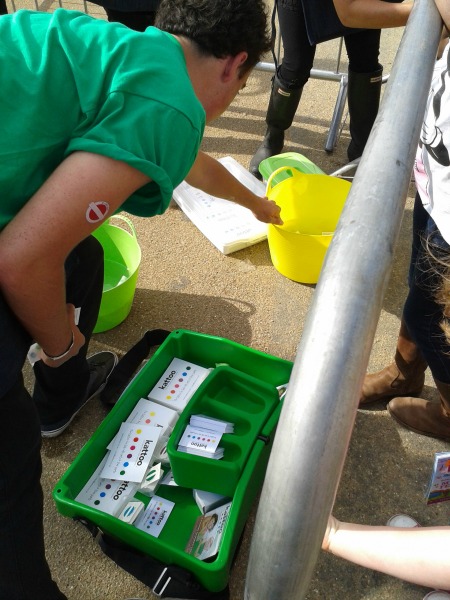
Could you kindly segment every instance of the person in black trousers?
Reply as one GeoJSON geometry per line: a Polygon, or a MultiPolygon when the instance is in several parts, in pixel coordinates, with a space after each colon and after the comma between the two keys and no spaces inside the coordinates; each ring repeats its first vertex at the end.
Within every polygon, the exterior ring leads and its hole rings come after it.
{"type": "MultiPolygon", "coordinates": [[[[280,31],[284,52],[283,61],[276,69],[266,116],[267,130],[262,143],[257,150],[250,163],[250,172],[258,178],[262,178],[258,168],[261,161],[282,151],[284,144],[285,131],[291,126],[304,88],[309,78],[316,51],[316,39],[311,34],[322,30],[328,34],[331,30],[331,21],[335,21],[341,29],[349,61],[348,74],[348,106],[350,118],[350,130],[351,140],[347,150],[348,160],[353,161],[361,156],[377,114],[380,100],[383,66],[378,62],[380,47],[381,29],[353,29],[341,25],[330,0],[329,5],[316,9],[310,8],[307,15],[304,7],[312,6],[308,0],[277,0],[277,7],[280,31]]],[[[333,36],[329,35],[321,42],[333,36]]]]}

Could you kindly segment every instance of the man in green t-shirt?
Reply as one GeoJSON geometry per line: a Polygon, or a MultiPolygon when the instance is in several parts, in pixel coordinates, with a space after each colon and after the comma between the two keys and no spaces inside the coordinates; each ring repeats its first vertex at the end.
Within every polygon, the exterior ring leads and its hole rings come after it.
{"type": "Polygon", "coordinates": [[[279,206],[250,192],[219,163],[199,150],[205,124],[221,114],[244,86],[250,72],[271,45],[263,0],[163,0],[156,25],[141,33],[79,13],[59,9],[52,14],[24,11],[0,17],[0,245],[0,408],[0,598],[11,600],[61,600],[66,598],[52,580],[45,557],[42,527],[42,492],[40,486],[40,437],[60,435],[87,401],[101,390],[117,359],[111,352],[86,358],[86,350],[97,317],[103,282],[101,248],[91,234],[107,217],[122,208],[135,215],[150,216],[165,212],[174,189],[183,179],[213,195],[233,200],[250,209],[262,222],[281,223],[279,206]],[[40,345],[34,369],[37,381],[32,403],[23,383],[22,366],[32,341],[40,345]]]}

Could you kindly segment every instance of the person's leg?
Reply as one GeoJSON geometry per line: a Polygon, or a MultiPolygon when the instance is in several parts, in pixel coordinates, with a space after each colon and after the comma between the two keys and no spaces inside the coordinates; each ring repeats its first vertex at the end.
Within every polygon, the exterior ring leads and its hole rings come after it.
{"type": "Polygon", "coordinates": [[[404,307],[403,316],[412,338],[421,351],[430,368],[434,379],[450,384],[450,348],[440,324],[444,318],[442,305],[437,302],[437,295],[442,284],[442,276],[450,259],[450,247],[442,237],[434,222],[422,205],[417,194],[415,210],[415,227],[422,226],[426,218],[426,224],[422,233],[414,237],[413,244],[413,259],[409,277],[409,292],[404,307]],[[434,255],[430,256],[429,250],[434,255]]]}
{"type": "Polygon", "coordinates": [[[349,60],[348,75],[348,105],[350,120],[350,129],[351,141],[347,150],[348,157],[351,162],[362,155],[378,111],[381,92],[383,67],[379,63],[379,57],[381,30],[364,30],[344,37],[345,44],[349,60]]]}
{"type": "Polygon", "coordinates": [[[153,25],[155,20],[156,11],[138,11],[134,12],[130,11],[121,11],[105,8],[105,11],[109,22],[119,22],[134,30],[142,32],[148,27],[153,25]]]}
{"type": "MultiPolygon", "coordinates": [[[[388,400],[400,396],[419,396],[424,384],[427,362],[416,342],[412,337],[404,317],[402,316],[395,354],[393,362],[379,372],[367,374],[364,380],[360,400],[360,408],[381,400],[388,400]]],[[[413,227],[412,246],[408,282],[411,289],[416,277],[416,269],[420,269],[417,262],[422,260],[422,255],[418,253],[422,247],[422,241],[428,224],[429,216],[423,206],[418,193],[415,200],[413,216],[413,227]]]]}
{"type": "Polygon", "coordinates": [[[258,168],[261,161],[281,152],[283,148],[285,131],[291,126],[301,97],[303,87],[308,80],[313,63],[316,47],[309,44],[303,11],[299,0],[280,0],[278,4],[278,13],[280,32],[283,43],[283,61],[273,79],[270,99],[266,116],[267,130],[262,143],[251,160],[249,171],[258,179],[262,178],[258,168]]]}
{"type": "Polygon", "coordinates": [[[444,317],[442,305],[437,302],[436,297],[442,283],[443,270],[450,260],[450,246],[445,242],[431,217],[428,217],[427,225],[424,232],[422,245],[418,249],[414,268],[411,272],[409,293],[404,308],[404,319],[412,338],[428,363],[440,396],[440,404],[413,397],[394,398],[388,405],[389,412],[399,423],[416,432],[450,441],[450,347],[441,326],[444,317]]]}
{"type": "Polygon", "coordinates": [[[0,421],[2,425],[2,434],[0,438],[0,598],[11,600],[66,600],[51,577],[44,550],[42,492],[40,484],[41,467],[40,450],[40,427],[36,409],[24,386],[21,370],[30,344],[30,339],[13,315],[0,294],[0,325],[2,333],[0,337],[0,421]]]}
{"type": "Polygon", "coordinates": [[[81,308],[78,326],[86,339],[86,343],[77,355],[56,369],[46,366],[41,360],[35,363],[34,368],[36,383],[33,395],[41,420],[42,436],[53,437],[60,434],[70,423],[73,418],[89,399],[100,392],[117,361],[117,357],[112,352],[102,352],[87,359],[86,355],[90,339],[97,320],[103,290],[103,251],[100,243],[94,237],[90,236],[78,245],[69,256],[66,262],[66,296],[67,302],[81,308]]]}

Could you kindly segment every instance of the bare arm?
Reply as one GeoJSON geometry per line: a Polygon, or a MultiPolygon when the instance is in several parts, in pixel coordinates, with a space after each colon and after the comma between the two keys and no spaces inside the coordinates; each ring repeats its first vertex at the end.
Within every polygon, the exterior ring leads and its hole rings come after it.
{"type": "Polygon", "coordinates": [[[67,350],[74,332],[75,342],[73,350],[67,358],[76,354],[85,341],[74,324],[71,309],[66,306],[64,262],[71,250],[102,223],[90,223],[86,217],[90,202],[104,201],[109,204],[109,216],[137,189],[149,181],[148,177],[124,163],[95,154],[76,152],[68,157],[0,234],[0,288],[11,308],[25,328],[48,354],[56,356],[67,350]]]}
{"type": "Polygon", "coordinates": [[[399,27],[405,25],[407,21],[412,8],[412,2],[404,2],[400,4],[384,2],[383,0],[333,0],[337,14],[342,23],[347,27],[375,29],[399,27]]]}
{"type": "Polygon", "coordinates": [[[335,555],[364,567],[379,571],[415,584],[438,589],[450,589],[450,526],[434,527],[401,528],[382,526],[378,527],[344,523],[330,517],[322,548],[335,555]]]}
{"type": "Polygon", "coordinates": [[[203,152],[199,152],[196,160],[186,180],[191,185],[202,190],[211,195],[232,201],[251,210],[259,221],[267,223],[282,224],[280,217],[280,209],[274,202],[256,195],[249,190],[234,177],[223,165],[213,158],[203,152]]]}
{"type": "Polygon", "coordinates": [[[448,33],[450,33],[450,2],[447,0],[434,0],[443,21],[445,27],[448,33]]]}

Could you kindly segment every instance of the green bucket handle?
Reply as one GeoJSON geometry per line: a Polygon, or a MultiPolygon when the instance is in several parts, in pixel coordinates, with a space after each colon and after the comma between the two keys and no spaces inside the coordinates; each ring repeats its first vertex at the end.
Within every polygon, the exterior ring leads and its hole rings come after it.
{"type": "Polygon", "coordinates": [[[131,220],[127,217],[119,214],[114,214],[104,223],[106,224],[110,224],[111,219],[117,219],[121,220],[126,223],[129,227],[131,231],[131,235],[137,240],[137,233],[134,225],[131,220]]]}
{"type": "MultiPolygon", "coordinates": [[[[272,190],[272,182],[275,177],[282,172],[289,171],[292,178],[300,177],[304,175],[297,169],[290,166],[283,166],[272,172],[267,182],[266,193],[267,198],[272,190]]],[[[286,180],[284,180],[275,184],[278,185],[286,180]]]]}

